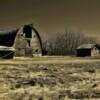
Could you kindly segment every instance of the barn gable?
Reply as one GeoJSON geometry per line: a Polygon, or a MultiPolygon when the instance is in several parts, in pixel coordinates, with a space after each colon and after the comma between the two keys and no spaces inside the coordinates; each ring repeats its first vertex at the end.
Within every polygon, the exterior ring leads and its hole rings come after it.
{"type": "Polygon", "coordinates": [[[16,56],[38,56],[42,55],[42,46],[41,39],[38,32],[32,25],[32,24],[28,25],[25,25],[19,29],[19,30],[16,37],[14,46],[16,51],[16,56]]]}

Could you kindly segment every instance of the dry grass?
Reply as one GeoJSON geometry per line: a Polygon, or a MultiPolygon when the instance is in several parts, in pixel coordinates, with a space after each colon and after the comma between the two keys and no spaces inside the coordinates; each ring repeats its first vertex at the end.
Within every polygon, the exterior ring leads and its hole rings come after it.
{"type": "Polygon", "coordinates": [[[6,61],[1,60],[0,63],[0,100],[71,100],[76,99],[83,100],[99,100],[100,98],[100,63],[99,59],[82,58],[70,57],[44,57],[38,58],[33,58],[32,59],[28,58],[17,58],[13,60],[4,60],[6,61]]]}

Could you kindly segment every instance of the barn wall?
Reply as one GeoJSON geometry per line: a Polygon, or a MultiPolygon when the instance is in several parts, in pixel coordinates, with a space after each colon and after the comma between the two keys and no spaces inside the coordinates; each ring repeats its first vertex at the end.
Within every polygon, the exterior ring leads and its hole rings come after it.
{"type": "Polygon", "coordinates": [[[98,56],[99,54],[99,49],[95,47],[93,47],[93,49],[91,51],[91,56],[98,56]]]}
{"type": "Polygon", "coordinates": [[[32,51],[34,56],[41,55],[42,54],[42,50],[41,46],[40,41],[36,33],[32,30],[32,38],[31,43],[32,51]]]}

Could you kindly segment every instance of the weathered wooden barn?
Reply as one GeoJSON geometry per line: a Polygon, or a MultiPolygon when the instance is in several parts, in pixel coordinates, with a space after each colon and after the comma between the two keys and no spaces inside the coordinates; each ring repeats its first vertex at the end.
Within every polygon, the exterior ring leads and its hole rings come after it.
{"type": "Polygon", "coordinates": [[[38,32],[33,26],[32,24],[28,24],[30,25],[25,25],[19,28],[12,31],[13,30],[7,31],[1,31],[0,34],[0,58],[13,58],[14,54],[16,55],[14,56],[22,56],[26,57],[41,56],[42,54],[42,44],[40,36],[38,32]]]}
{"type": "Polygon", "coordinates": [[[76,51],[77,53],[78,58],[79,57],[92,56],[98,56],[100,52],[100,47],[96,44],[83,44],[79,46],[76,51]]]}
{"type": "Polygon", "coordinates": [[[31,57],[36,56],[41,56],[42,54],[42,44],[40,36],[38,32],[33,26],[32,24],[28,24],[30,25],[25,25],[21,27],[17,33],[14,44],[14,47],[16,51],[15,54],[17,56],[24,56],[29,57],[27,56],[31,57]]]}

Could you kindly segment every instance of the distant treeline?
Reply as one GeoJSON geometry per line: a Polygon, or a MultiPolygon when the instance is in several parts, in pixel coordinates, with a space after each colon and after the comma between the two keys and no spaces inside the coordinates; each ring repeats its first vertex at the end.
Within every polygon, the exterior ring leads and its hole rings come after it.
{"type": "Polygon", "coordinates": [[[60,33],[59,33],[55,36],[52,37],[54,38],[51,38],[45,41],[43,41],[43,52],[45,56],[45,54],[48,55],[75,55],[76,53],[76,48],[80,45],[86,43],[84,44],[89,43],[96,43],[98,42],[97,38],[93,37],[90,37],[78,32],[73,32],[69,31],[69,33],[67,30],[66,32],[62,34],[60,33]]]}

